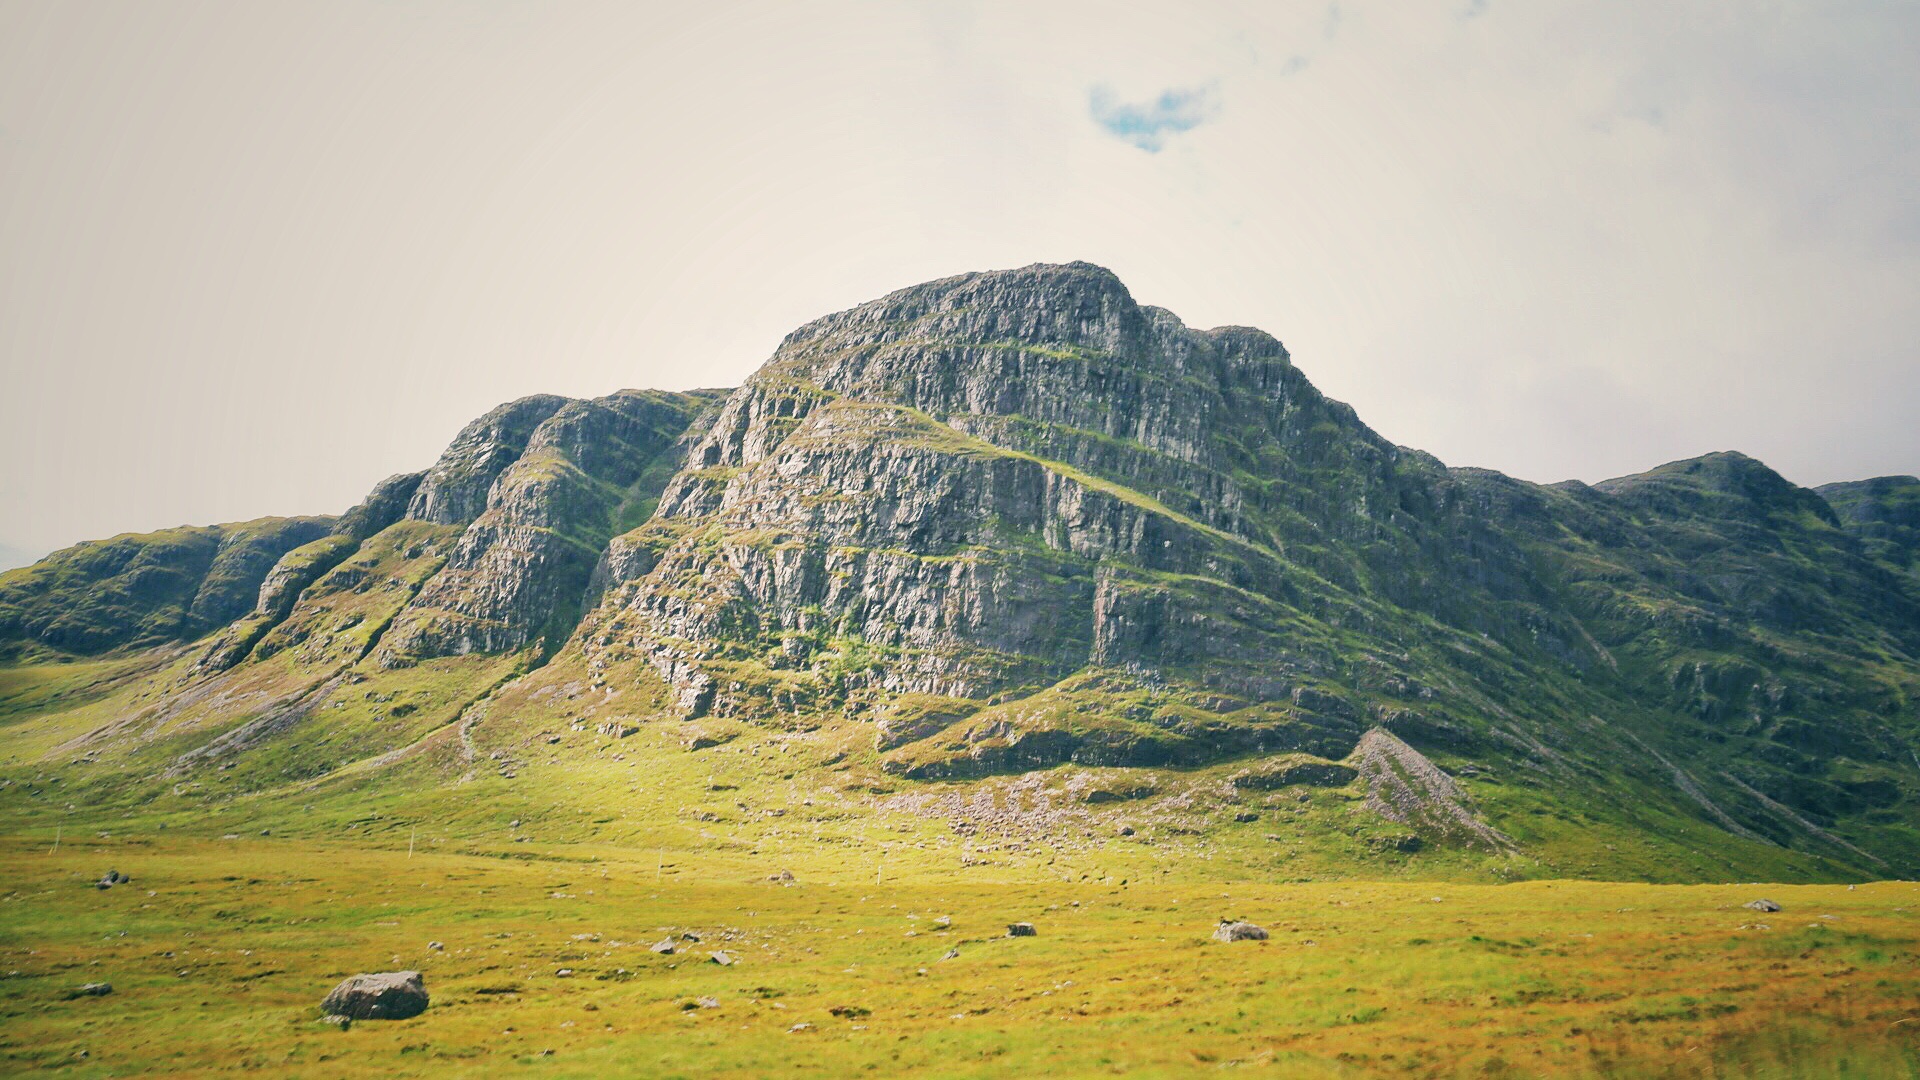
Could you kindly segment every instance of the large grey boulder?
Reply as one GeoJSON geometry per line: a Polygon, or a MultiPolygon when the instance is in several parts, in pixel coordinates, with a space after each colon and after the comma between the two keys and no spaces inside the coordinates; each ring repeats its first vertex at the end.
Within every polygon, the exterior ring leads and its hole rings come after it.
{"type": "Polygon", "coordinates": [[[427,1009],[430,1000],[421,974],[418,970],[355,975],[343,981],[328,994],[321,1006],[323,1013],[332,1016],[342,1016],[355,1020],[386,1019],[404,1019],[418,1015],[427,1009]]]}
{"type": "Polygon", "coordinates": [[[1249,922],[1229,920],[1222,920],[1213,933],[1213,938],[1218,941],[1229,942],[1248,940],[1268,940],[1269,934],[1265,929],[1249,922]]]}

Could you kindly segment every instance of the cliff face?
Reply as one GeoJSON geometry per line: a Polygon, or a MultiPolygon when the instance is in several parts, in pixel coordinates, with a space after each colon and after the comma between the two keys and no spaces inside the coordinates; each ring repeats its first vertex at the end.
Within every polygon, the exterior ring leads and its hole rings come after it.
{"type": "Polygon", "coordinates": [[[512,651],[540,639],[557,649],[578,620],[594,569],[618,525],[645,519],[678,458],[677,441],[706,398],[699,395],[625,392],[590,401],[533,398],[504,407],[467,429],[427,475],[409,507],[409,518],[466,526],[447,563],[400,616],[382,647],[382,660],[392,665],[435,656],[512,651]],[[536,416],[542,417],[520,438],[514,437],[536,416]]]}
{"type": "MultiPolygon", "coordinates": [[[[426,695],[413,715],[449,722],[492,690],[461,682],[552,663],[509,695],[514,709],[544,717],[591,690],[631,719],[695,720],[685,745],[710,746],[704,727],[841,730],[877,752],[876,768],[907,780],[968,778],[1061,765],[1206,767],[1249,755],[1289,755],[1243,773],[1365,780],[1372,792],[1461,793],[1421,752],[1476,770],[1499,807],[1551,802],[1617,824],[1655,814],[1856,867],[1920,866],[1920,579],[1914,576],[1914,479],[1896,477],[1806,491],[1742,454],[1714,454],[1599,484],[1535,485],[1391,445],[1313,387],[1276,339],[1250,328],[1195,329],[1134,299],[1109,271],[1074,264],[965,275],[907,289],[799,328],[739,390],[521,399],[470,424],[428,471],[391,477],[344,517],[219,527],[88,544],[0,578],[0,641],[73,653],[210,635],[174,692],[209,701],[290,699],[259,715],[333,725],[376,747],[400,714],[361,683],[426,695]]],[[[1501,850],[1527,843],[1526,821],[1464,831],[1501,850]]]]}
{"type": "Polygon", "coordinates": [[[1341,542],[1399,533],[1400,503],[1436,468],[1419,455],[1404,456],[1306,383],[1276,340],[1251,330],[1190,331],[1168,313],[1138,306],[1108,271],[1079,264],[956,278],[904,291],[795,331],[763,369],[728,399],[665,491],[653,521],[613,543],[609,591],[586,636],[605,654],[645,653],[675,686],[688,713],[752,711],[770,686],[820,701],[862,689],[975,699],[1044,686],[1089,665],[1181,670],[1206,685],[1263,698],[1290,694],[1293,674],[1329,671],[1337,661],[1311,640],[1278,652],[1264,645],[1293,618],[1286,604],[1335,613],[1353,602],[1331,583],[1362,578],[1366,564],[1341,542]]]}

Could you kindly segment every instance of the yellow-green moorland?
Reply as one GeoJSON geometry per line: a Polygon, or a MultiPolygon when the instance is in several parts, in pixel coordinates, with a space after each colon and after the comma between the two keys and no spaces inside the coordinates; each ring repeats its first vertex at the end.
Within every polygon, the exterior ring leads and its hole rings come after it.
{"type": "Polygon", "coordinates": [[[1124,883],[909,874],[895,881],[885,865],[813,863],[781,881],[780,869],[723,854],[527,844],[493,855],[262,836],[66,835],[56,847],[37,831],[0,841],[0,1074],[55,1070],[71,1076],[196,1075],[860,1076],[1206,1075],[1224,1072],[1290,1076],[1914,1076],[1920,1065],[1920,884],[1679,886],[1543,881],[1508,884],[1220,883],[1175,874],[1124,883]],[[334,1028],[319,1021],[319,999],[346,974],[421,969],[433,1004],[418,1018],[334,1028]],[[1272,931],[1267,942],[1213,942],[1209,933],[1222,917],[1248,918],[1272,931]],[[1741,907],[1764,894],[1784,909],[1765,915],[1741,907]],[[111,868],[132,880],[102,891],[93,883],[111,868]],[[108,996],[71,996],[83,983],[111,983],[108,996]],[[1033,922],[1035,937],[1007,937],[1013,921],[1033,922]]]}

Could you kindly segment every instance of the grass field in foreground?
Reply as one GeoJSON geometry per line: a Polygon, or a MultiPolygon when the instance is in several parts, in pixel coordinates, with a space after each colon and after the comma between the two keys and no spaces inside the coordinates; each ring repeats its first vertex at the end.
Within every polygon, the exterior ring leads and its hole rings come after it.
{"type": "Polygon", "coordinates": [[[249,1072],[272,1075],[813,1076],[1205,1075],[1223,1070],[1292,1076],[1452,1075],[1911,1076],[1920,1070],[1920,886],[1659,886],[1578,882],[1508,884],[1006,883],[939,881],[784,885],[688,856],[555,847],[516,858],[379,850],[252,836],[236,840],[90,838],[58,847],[17,836],[0,841],[0,1074],[56,1069],[74,1077],[249,1072]],[[348,973],[420,968],[434,1001],[420,1018],[335,1029],[317,1022],[320,997],[348,973]],[[1215,943],[1208,936],[1220,916],[1246,917],[1273,931],[1267,943],[1215,943]],[[690,931],[702,938],[668,957],[647,946],[690,931]],[[1786,910],[1761,916],[1738,905],[1763,894],[1786,910]],[[66,999],[81,983],[105,981],[112,995],[66,999]],[[91,883],[112,868],[133,880],[104,892],[91,883]],[[1010,921],[1035,922],[1038,937],[1005,938],[1010,921]],[[739,958],[731,967],[708,961],[717,949],[739,958]]]}

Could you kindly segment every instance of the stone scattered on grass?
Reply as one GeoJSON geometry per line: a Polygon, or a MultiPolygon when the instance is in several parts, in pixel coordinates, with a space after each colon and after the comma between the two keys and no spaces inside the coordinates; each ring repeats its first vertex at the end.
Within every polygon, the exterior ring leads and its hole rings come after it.
{"type": "Polygon", "coordinates": [[[427,1009],[430,1000],[421,974],[417,970],[354,975],[343,981],[328,994],[321,1005],[323,1014],[343,1016],[353,1020],[386,1019],[403,1019],[418,1015],[427,1009]]]}
{"type": "Polygon", "coordinates": [[[334,1014],[330,1014],[320,1017],[319,1023],[335,1027],[342,1031],[349,1030],[352,1022],[350,1017],[334,1014]]]}
{"type": "Polygon", "coordinates": [[[1248,940],[1267,940],[1270,936],[1265,929],[1249,922],[1234,920],[1222,920],[1213,932],[1213,938],[1218,941],[1229,942],[1248,940]]]}
{"type": "Polygon", "coordinates": [[[1778,912],[1782,910],[1779,904],[1769,899],[1760,898],[1749,902],[1743,905],[1746,909],[1767,913],[1778,912]]]}
{"type": "Polygon", "coordinates": [[[712,963],[723,966],[730,966],[737,963],[737,958],[731,954],[724,951],[717,951],[710,954],[709,958],[712,963]]]}
{"type": "Polygon", "coordinates": [[[88,983],[68,992],[67,999],[71,1000],[86,997],[101,997],[114,993],[111,984],[102,982],[100,983],[88,983]]]}
{"type": "Polygon", "coordinates": [[[655,943],[650,947],[650,951],[657,954],[666,955],[672,955],[677,951],[674,943],[671,938],[667,938],[655,943]]]}
{"type": "Polygon", "coordinates": [[[788,870],[783,869],[777,873],[770,875],[767,880],[783,884],[793,884],[795,881],[794,875],[788,870]]]}
{"type": "Polygon", "coordinates": [[[130,882],[131,878],[112,869],[95,883],[96,888],[102,890],[109,889],[118,884],[130,882]]]}
{"type": "Polygon", "coordinates": [[[1037,936],[1037,931],[1033,923],[1022,922],[1009,924],[1008,937],[1018,937],[1037,936]]]}
{"type": "Polygon", "coordinates": [[[808,1022],[802,1022],[794,1025],[788,1029],[789,1033],[795,1033],[808,1031],[812,1030],[814,1025],[808,1022]]]}
{"type": "Polygon", "coordinates": [[[430,941],[427,946],[428,951],[445,951],[445,945],[438,941],[430,941]]]}

